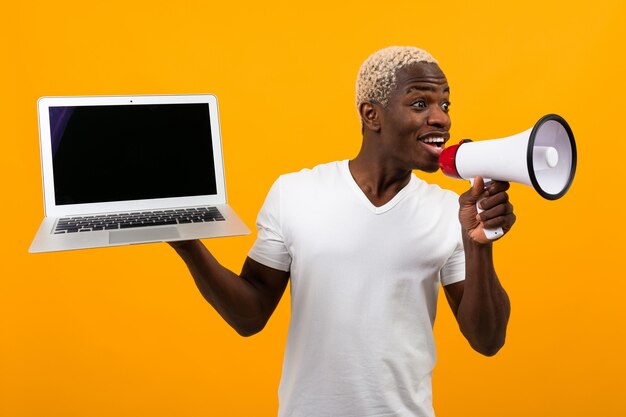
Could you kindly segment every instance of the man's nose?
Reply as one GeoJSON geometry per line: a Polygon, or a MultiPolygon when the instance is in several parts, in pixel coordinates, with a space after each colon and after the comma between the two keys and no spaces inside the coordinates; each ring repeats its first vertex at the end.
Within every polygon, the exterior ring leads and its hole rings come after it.
{"type": "Polygon", "coordinates": [[[450,119],[449,114],[442,109],[438,106],[432,106],[429,115],[428,120],[428,124],[434,126],[449,128],[450,123],[450,119]]]}

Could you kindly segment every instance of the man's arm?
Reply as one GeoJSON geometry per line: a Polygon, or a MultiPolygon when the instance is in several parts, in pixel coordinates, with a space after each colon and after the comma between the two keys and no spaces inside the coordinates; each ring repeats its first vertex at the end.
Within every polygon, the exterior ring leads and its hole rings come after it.
{"type": "Polygon", "coordinates": [[[245,262],[240,275],[235,274],[221,265],[198,239],[193,241],[171,242],[170,244],[185,262],[191,273],[199,290],[204,297],[224,319],[227,323],[243,336],[250,336],[262,330],[277,306],[288,282],[289,273],[265,266],[248,257],[245,262]]]}
{"type": "Polygon", "coordinates": [[[461,331],[474,349],[484,355],[493,356],[504,344],[510,312],[510,304],[509,299],[496,274],[493,261],[492,243],[484,236],[484,228],[493,228],[502,227],[505,235],[515,222],[515,216],[506,191],[510,185],[505,182],[493,182],[483,192],[483,179],[477,178],[472,188],[460,197],[460,215],[466,263],[466,273],[465,280],[444,287],[446,296],[458,323],[461,331]],[[481,206],[485,211],[478,215],[475,203],[482,198],[481,206]]]}

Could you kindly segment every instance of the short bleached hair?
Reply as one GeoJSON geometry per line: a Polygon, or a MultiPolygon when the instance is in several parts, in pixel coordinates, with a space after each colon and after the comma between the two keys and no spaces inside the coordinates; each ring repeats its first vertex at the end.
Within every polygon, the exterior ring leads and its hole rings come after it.
{"type": "Polygon", "coordinates": [[[356,83],[356,100],[357,112],[362,103],[367,102],[375,102],[385,107],[387,106],[390,94],[396,84],[396,74],[398,70],[415,63],[430,63],[439,64],[432,55],[426,51],[416,47],[406,46],[392,46],[380,50],[368,57],[361,66],[358,75],[356,83]]]}

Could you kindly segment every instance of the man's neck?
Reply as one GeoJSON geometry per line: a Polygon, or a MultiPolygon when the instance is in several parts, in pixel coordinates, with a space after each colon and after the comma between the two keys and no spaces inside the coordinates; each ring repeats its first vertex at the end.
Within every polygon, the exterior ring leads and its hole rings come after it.
{"type": "Polygon", "coordinates": [[[367,152],[362,148],[360,152],[355,159],[349,161],[349,169],[352,176],[359,187],[374,206],[378,207],[382,206],[394,198],[397,193],[401,190],[409,183],[412,171],[410,170],[399,168],[389,161],[385,161],[378,155],[375,156],[367,152]]]}

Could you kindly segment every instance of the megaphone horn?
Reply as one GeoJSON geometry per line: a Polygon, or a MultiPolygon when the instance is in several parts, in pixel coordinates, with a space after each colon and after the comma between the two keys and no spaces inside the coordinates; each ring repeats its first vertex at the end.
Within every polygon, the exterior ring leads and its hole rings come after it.
{"type": "Polygon", "coordinates": [[[463,179],[472,179],[478,176],[492,180],[515,182],[531,186],[543,197],[549,200],[559,199],[569,190],[575,175],[577,160],[576,146],[571,128],[561,116],[554,114],[544,115],[531,129],[509,137],[475,142],[465,139],[458,144],[446,148],[440,153],[439,164],[443,173],[451,177],[463,179]]]}

